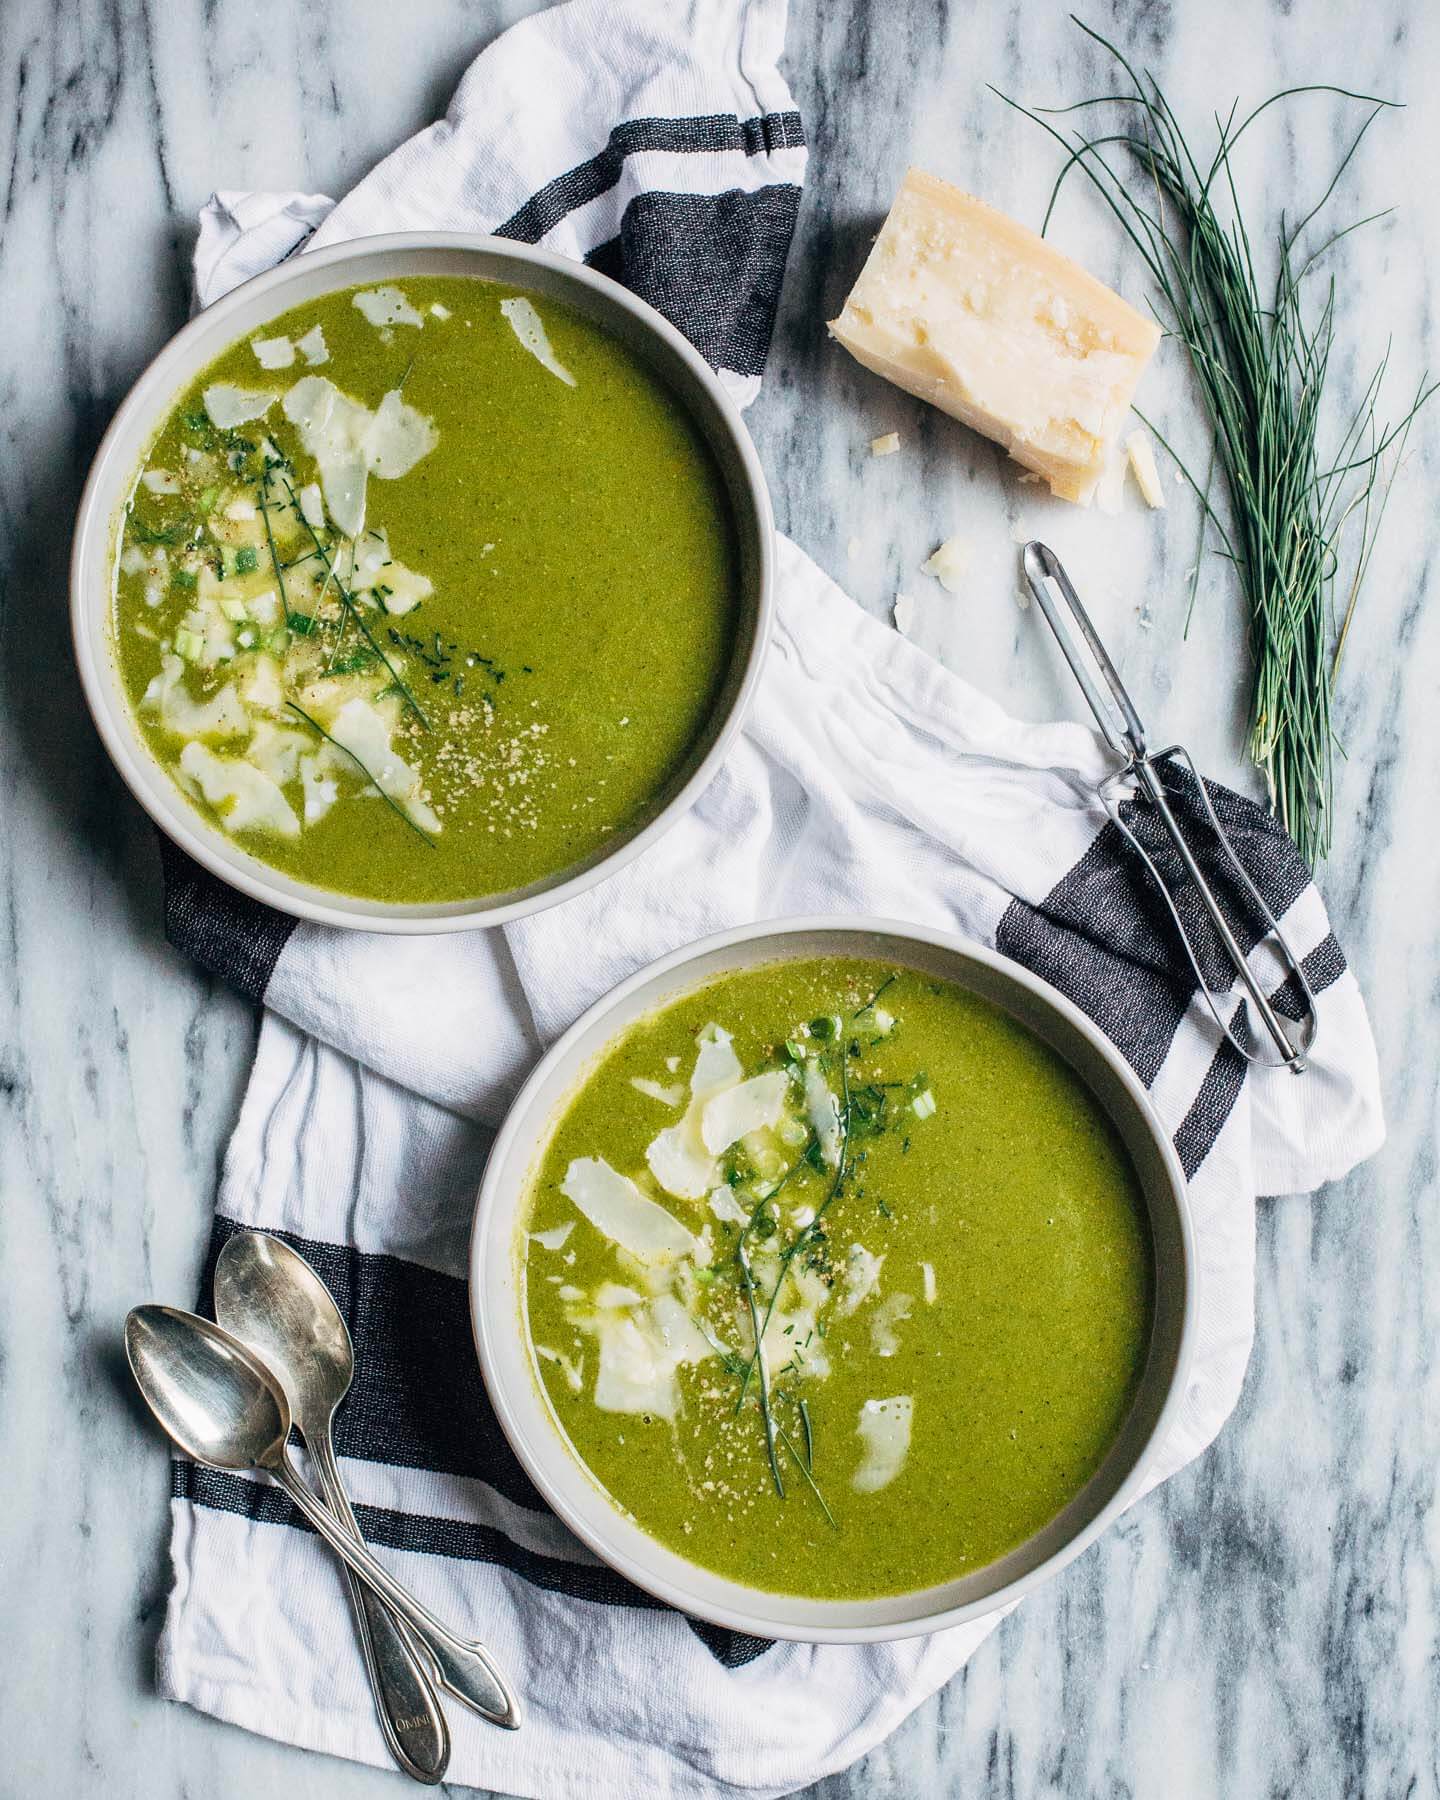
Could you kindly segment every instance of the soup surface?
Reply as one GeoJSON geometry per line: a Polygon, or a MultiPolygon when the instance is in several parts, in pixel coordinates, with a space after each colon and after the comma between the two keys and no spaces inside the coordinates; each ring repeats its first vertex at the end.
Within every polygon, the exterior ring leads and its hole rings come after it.
{"type": "Polygon", "coordinates": [[[723,977],[634,1026],[596,1062],[558,1125],[535,1175],[518,1250],[536,1374],[577,1457],[640,1526],[689,1559],[750,1586],[816,1598],[870,1597],[913,1590],[979,1569],[1049,1522],[1097,1470],[1127,1413],[1146,1357],[1152,1312],[1152,1260],[1142,1195],[1117,1135],[1075,1074],[1030,1032],[972,993],[909,969],[851,959],[792,960],[723,977]]]}
{"type": "Polygon", "coordinates": [[[225,353],[181,396],[138,473],[118,530],[112,634],[125,685],[149,745],[197,807],[263,861],[319,886],[380,900],[414,903],[476,898],[528,885],[591,857],[653,815],[706,731],[730,665],[738,617],[736,550],[723,482],[697,426],[636,354],[565,305],[477,279],[426,277],[330,294],[287,313],[225,353]]]}

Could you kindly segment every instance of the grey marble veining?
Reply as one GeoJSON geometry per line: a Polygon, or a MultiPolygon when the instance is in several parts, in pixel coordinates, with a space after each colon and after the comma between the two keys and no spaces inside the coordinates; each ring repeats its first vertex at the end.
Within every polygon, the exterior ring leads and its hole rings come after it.
{"type": "MultiPolygon", "coordinates": [[[[284,1749],[155,1699],[149,1665],[165,1582],[166,1462],[117,1377],[118,1322],[137,1297],[186,1297],[196,1278],[215,1175],[253,1044],[254,1017],[163,946],[154,839],[106,765],[69,675],[64,604],[66,531],[90,451],[129,379],[184,316],[190,220],[210,188],[298,184],[338,193],[393,143],[437,114],[470,56],[524,5],[415,0],[403,6],[118,0],[81,7],[7,0],[0,35],[0,1130],[0,1593],[5,1601],[0,1794],[90,1796],[397,1793],[399,1778],[284,1749]]],[[[1240,1409],[1215,1446],[1004,1624],[965,1671],[867,1760],[814,1790],[826,1800],[954,1795],[1425,1795],[1440,1792],[1440,1515],[1434,1503],[1440,1444],[1440,1220],[1434,1039],[1440,995],[1434,771],[1440,764],[1440,618],[1428,604],[1440,407],[1417,427],[1352,645],[1341,699],[1336,852],[1323,879],[1336,928],[1364,982],[1379,1043],[1391,1131],[1386,1149],[1345,1183],[1261,1206],[1255,1356],[1240,1409]]],[[[813,151],[772,370],[751,419],[783,525],[873,612],[912,592],[925,645],[1027,717],[1074,710],[1052,653],[1014,598],[1012,530],[1048,533],[1068,560],[1144,705],[1215,773],[1244,785],[1241,610],[1217,563],[1209,563],[1188,640],[1181,633],[1196,521],[1178,488],[1166,515],[1079,516],[1019,485],[986,446],[866,376],[822,335],[908,160],[919,161],[1036,221],[1056,162],[1038,132],[987,94],[986,82],[1034,102],[1080,97],[1105,77],[1060,7],[795,2],[787,61],[813,151]],[[979,547],[972,592],[951,599],[917,571],[939,538],[959,528],[979,547]],[[869,437],[900,430],[902,454],[872,462],[869,437]]],[[[1400,206],[1339,259],[1341,336],[1351,380],[1393,340],[1395,403],[1437,345],[1427,273],[1440,265],[1440,117],[1428,94],[1440,57],[1440,13],[1416,0],[1274,6],[1177,0],[1095,16],[1165,82],[1197,129],[1214,105],[1324,78],[1412,102],[1383,121],[1342,202],[1349,214],[1400,206]]],[[[1243,174],[1276,203],[1293,204],[1333,162],[1348,113],[1315,96],[1257,139],[1243,174]]],[[[1058,240],[1138,297],[1134,265],[1078,188],[1059,217],[1058,240]]],[[[1194,408],[1165,352],[1148,401],[1192,445],[1194,408]]]]}

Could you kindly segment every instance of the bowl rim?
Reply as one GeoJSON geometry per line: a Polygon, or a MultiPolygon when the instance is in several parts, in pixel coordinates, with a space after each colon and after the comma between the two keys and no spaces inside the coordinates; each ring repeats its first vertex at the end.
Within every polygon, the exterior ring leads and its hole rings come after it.
{"type": "MultiPolygon", "coordinates": [[[[589,1006],[541,1056],[509,1106],[489,1152],[474,1208],[468,1259],[469,1306],[474,1343],[489,1401],[512,1450],[546,1504],[603,1563],[658,1600],[713,1624],[766,1639],[837,1644],[891,1641],[930,1634],[1006,1610],[1061,1571],[1095,1542],[1124,1511],[1148,1490],[1150,1472],[1186,1401],[1198,1330],[1198,1265],[1187,1181],[1172,1141],[1136,1073],[1098,1026],[1059,990],[1003,954],[956,932],[876,915],[841,913],[762,920],[724,930],[679,947],[630,974],[589,1006]],[[916,943],[978,964],[1023,989],[1081,1035],[1126,1093],[1158,1156],[1174,1212],[1180,1267],[1169,1279],[1182,1287],[1179,1334],[1163,1400],[1133,1461],[1099,1511],[1043,1560],[990,1594],[905,1620],[797,1625],[765,1616],[764,1605],[771,1595],[692,1564],[636,1526],[638,1537],[703,1578],[723,1581],[755,1602],[715,1603],[654,1569],[597,1531],[534,1454],[491,1350],[503,1327],[482,1302],[486,1261],[484,1242],[493,1212],[502,1204],[502,1180],[522,1138],[535,1094],[589,1033],[639,990],[712,956],[772,938],[780,950],[786,939],[817,933],[878,936],[916,943]]],[[[615,1519],[625,1516],[569,1449],[565,1459],[573,1489],[601,1493],[615,1519]]],[[[548,1430],[560,1435],[547,1414],[548,1430]]]]}
{"type": "Polygon", "coordinates": [[[691,342],[656,309],[610,277],[574,259],[517,241],[479,233],[426,231],[377,234],[301,252],[239,284],[193,316],[147,363],[116,410],[92,458],[75,518],[69,565],[69,605],[72,645],[87,708],[107,754],[130,793],[167,838],[227,886],[292,918],[357,930],[406,935],[432,935],[499,925],[544,910],[590,890],[639,856],[684,817],[716,774],[748,715],[774,629],[774,517],[764,472],[738,407],[714,371],[691,342]],[[615,308],[683,365],[705,394],[733,461],[726,479],[733,514],[741,491],[754,514],[754,622],[744,657],[732,664],[730,698],[718,700],[707,747],[685,780],[642,827],[559,880],[521,892],[501,903],[476,900],[415,904],[369,900],[302,882],[268,866],[204,818],[174,786],[173,779],[145,744],[114,672],[108,626],[109,606],[95,607],[87,576],[98,535],[108,543],[120,446],[143,420],[146,431],[158,423],[168,402],[230,338],[221,329],[231,317],[274,293],[281,311],[284,289],[304,275],[342,264],[437,251],[467,253],[520,265],[515,284],[523,287],[525,268],[543,271],[615,308]]]}

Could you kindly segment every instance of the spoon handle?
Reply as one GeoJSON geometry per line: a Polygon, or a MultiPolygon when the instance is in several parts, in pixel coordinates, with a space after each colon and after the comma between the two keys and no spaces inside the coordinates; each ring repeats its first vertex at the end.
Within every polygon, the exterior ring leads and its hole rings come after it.
{"type": "Polygon", "coordinates": [[[266,1464],[267,1469],[325,1541],[370,1589],[406,1618],[434,1657],[443,1682],[456,1696],[489,1721],[514,1730],[521,1722],[520,1702],[481,1644],[458,1639],[383,1569],[367,1549],[351,1537],[302,1481],[283,1449],[277,1462],[266,1464]]]}
{"type": "MultiPolygon", "coordinates": [[[[443,1780],[450,1756],[450,1737],[443,1710],[421,1654],[405,1622],[373,1594],[346,1563],[344,1569],[360,1643],[384,1735],[399,1766],[415,1780],[431,1786],[443,1780]]],[[[329,1507],[357,1542],[364,1542],[339,1473],[329,1427],[306,1434],[307,1447],[329,1507]]]]}

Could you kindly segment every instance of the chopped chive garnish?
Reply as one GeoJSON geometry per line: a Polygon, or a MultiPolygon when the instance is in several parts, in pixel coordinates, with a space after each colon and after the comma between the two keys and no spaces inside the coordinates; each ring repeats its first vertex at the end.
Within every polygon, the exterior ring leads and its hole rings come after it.
{"type": "Polygon", "coordinates": [[[898,978],[898,972],[893,972],[876,988],[867,1001],[852,1014],[852,1020],[858,1019],[864,1014],[873,1010],[877,1001],[898,978]]]}
{"type": "MultiPolygon", "coordinates": [[[[293,630],[301,631],[293,621],[303,615],[294,615],[290,611],[283,567],[280,560],[271,523],[267,493],[268,475],[262,474],[258,487],[259,504],[264,523],[267,542],[280,596],[281,607],[285,612],[293,630]]],[[[301,635],[307,635],[314,624],[307,626],[301,635]]]]}
{"type": "MultiPolygon", "coordinates": [[[[743,1238],[737,1252],[746,1296],[754,1343],[750,1367],[758,1364],[760,1401],[767,1451],[772,1477],[778,1496],[784,1500],[785,1491],[776,1449],[777,1427],[773,1414],[769,1372],[763,1353],[763,1335],[765,1327],[760,1322],[753,1276],[743,1238]]],[[[749,1371],[747,1367],[746,1381],[741,1392],[741,1404],[745,1396],[749,1371]]],[[[773,1297],[766,1317],[766,1326],[773,1307],[773,1297]]]]}
{"type": "Polygon", "coordinates": [[[376,659],[368,645],[360,644],[343,656],[334,656],[327,666],[327,675],[345,675],[360,672],[374,666],[376,659]]]}
{"type": "MultiPolygon", "coordinates": [[[[327,570],[327,584],[332,579],[346,612],[358,630],[386,668],[398,692],[426,730],[430,730],[430,722],[405,683],[368,628],[352,595],[340,579],[333,560],[315,530],[301,510],[289,480],[282,475],[282,481],[295,512],[299,516],[327,570]]],[[[266,514],[267,532],[270,523],[266,514]]],[[[277,575],[279,570],[278,557],[276,561],[277,575]]],[[[264,484],[262,480],[262,506],[264,484]]]]}
{"type": "MultiPolygon", "coordinates": [[[[838,1525],[820,1490],[806,1461],[800,1455],[788,1433],[777,1423],[778,1434],[794,1460],[800,1473],[810,1487],[822,1509],[831,1527],[838,1530],[838,1525]]],[[[809,1417],[803,1413],[801,1417],[809,1417]]]]}
{"type": "Polygon", "coordinates": [[[128,532],[137,542],[161,546],[173,545],[181,540],[185,534],[184,523],[162,529],[150,527],[131,513],[128,522],[128,532]]]}
{"type": "Polygon", "coordinates": [[[296,714],[323,738],[349,759],[361,772],[388,806],[431,848],[436,847],[434,838],[413,820],[401,805],[379,785],[374,776],[358,756],[335,738],[316,720],[293,701],[285,701],[287,708],[296,714]]]}

